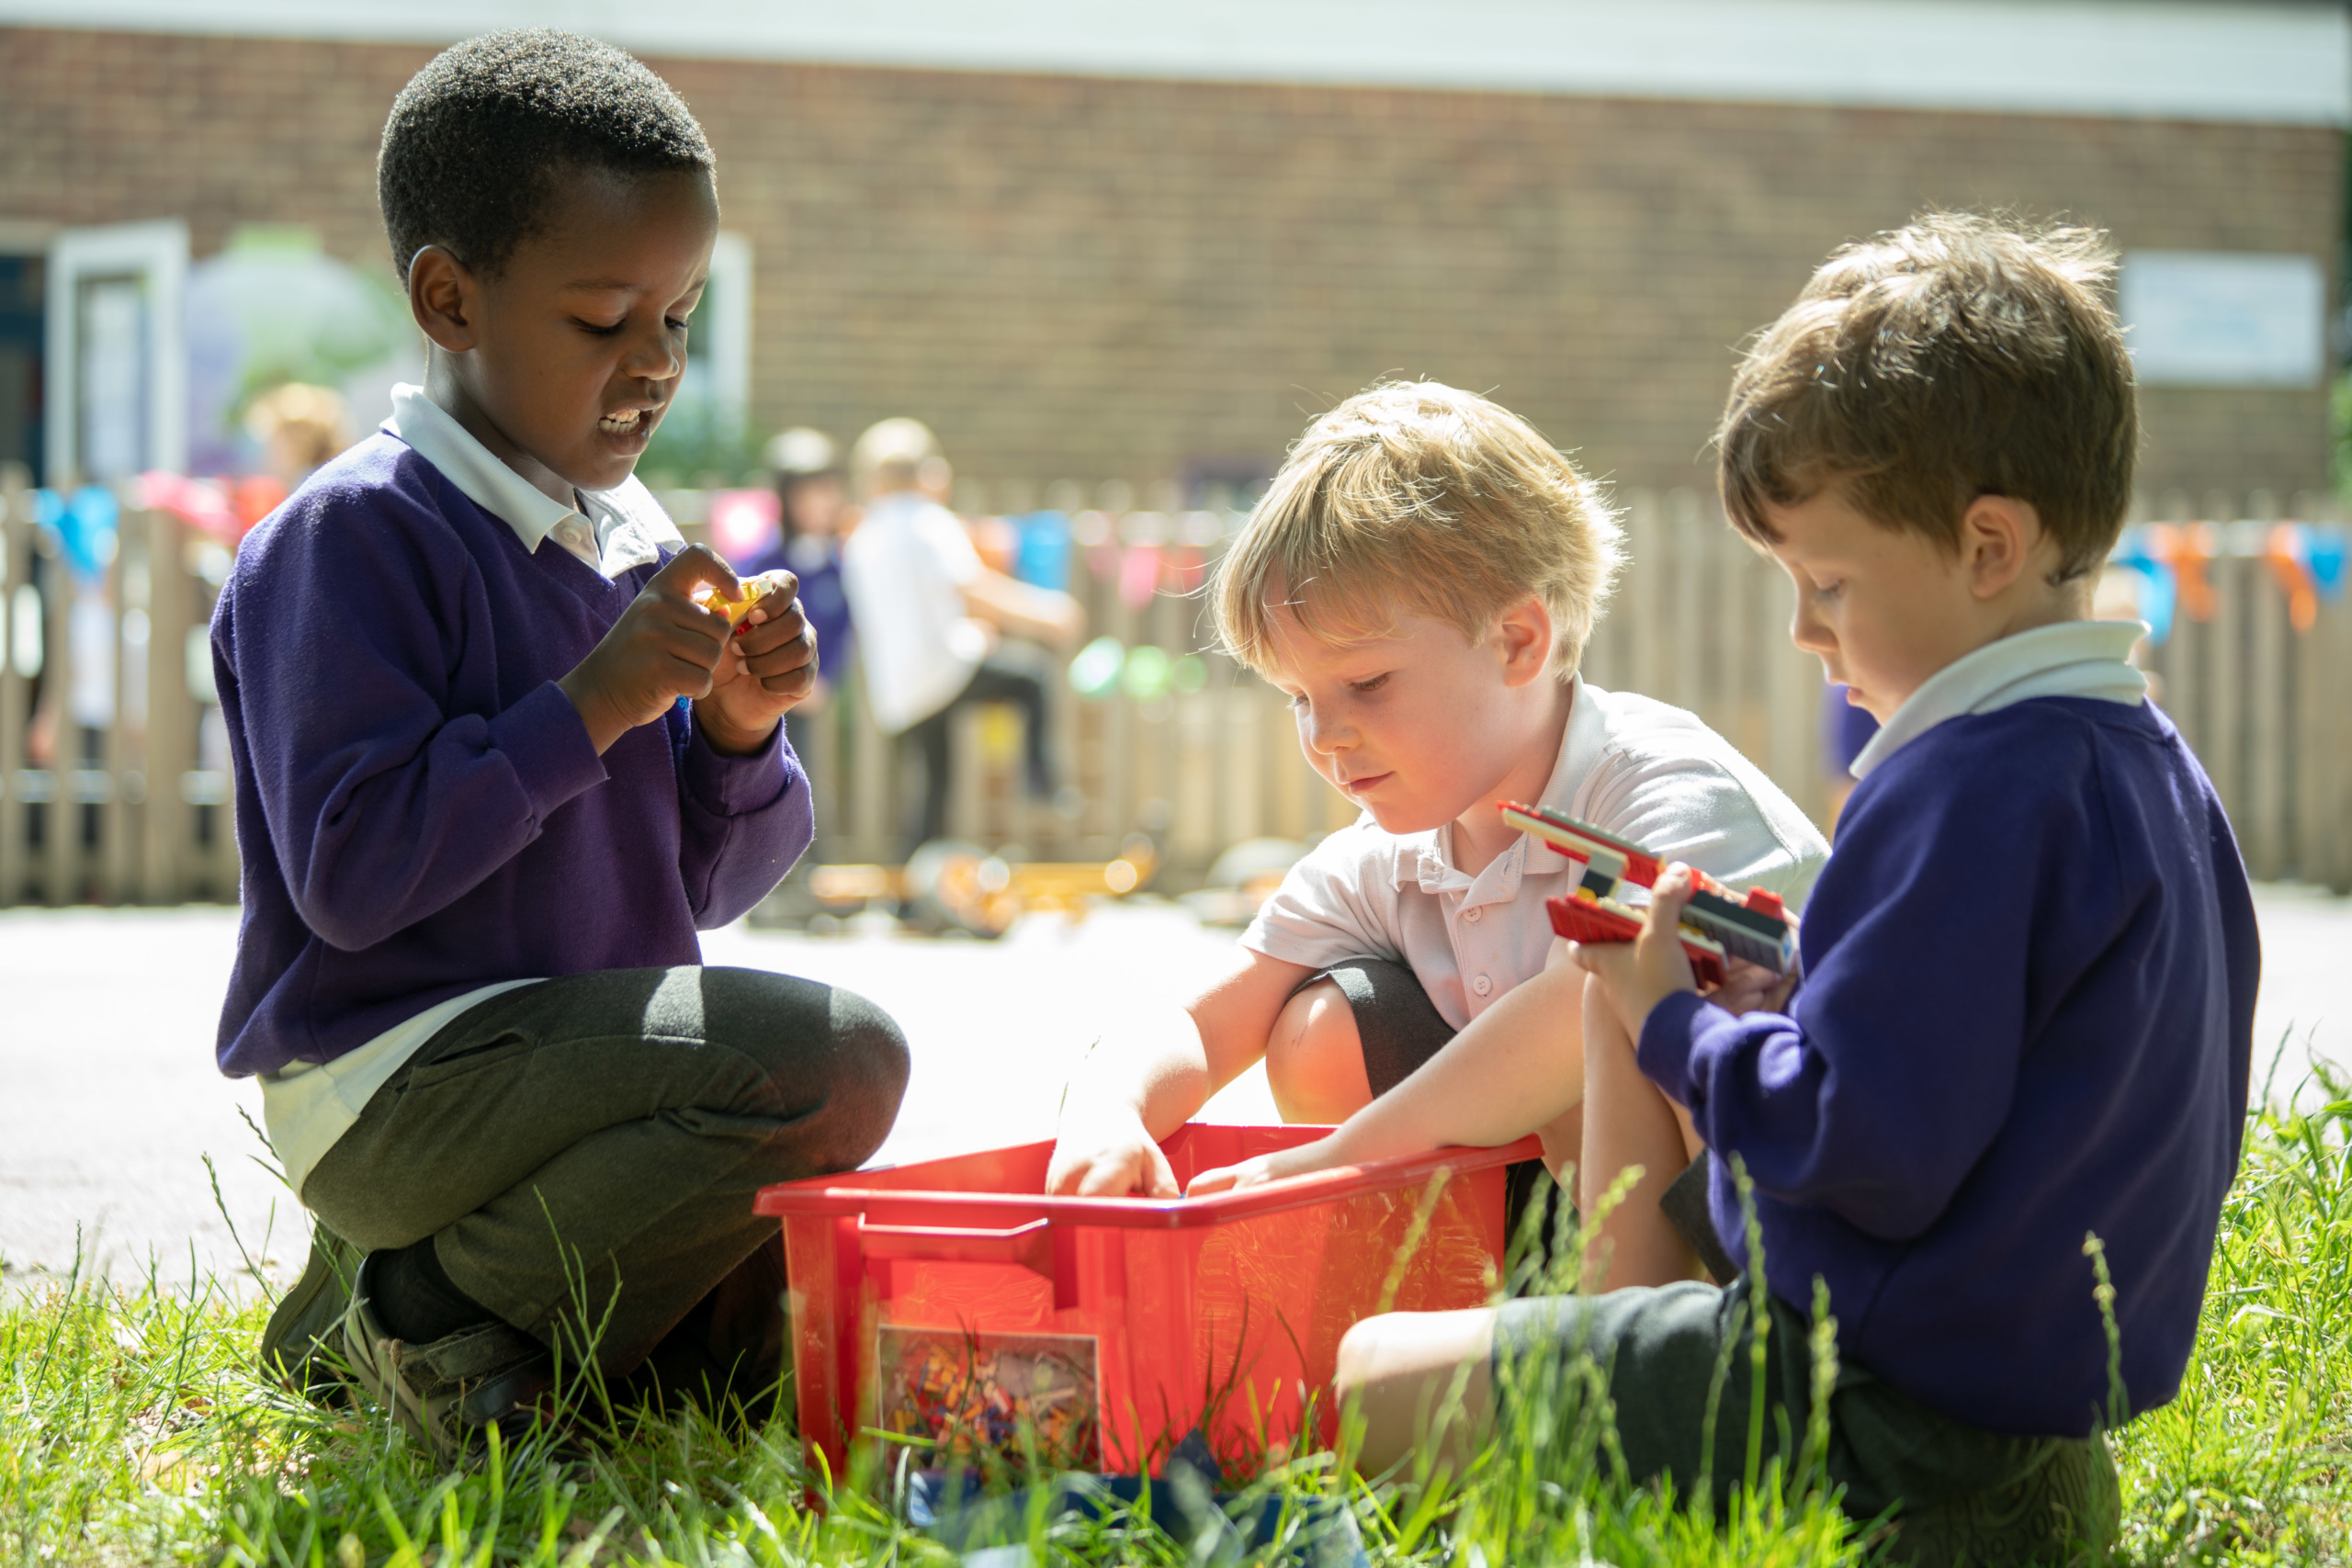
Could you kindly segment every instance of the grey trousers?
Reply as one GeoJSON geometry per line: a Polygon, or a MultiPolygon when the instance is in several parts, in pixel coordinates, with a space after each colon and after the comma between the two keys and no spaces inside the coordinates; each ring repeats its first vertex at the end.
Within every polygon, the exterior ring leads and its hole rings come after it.
{"type": "Polygon", "coordinates": [[[863,998],[812,982],[756,970],[685,967],[600,972],[507,991],[468,1010],[430,1040],[372,1099],[306,1180],[301,1199],[328,1230],[360,1252],[409,1246],[429,1236],[448,1277],[471,1298],[578,1363],[590,1352],[606,1379],[628,1379],[661,1347],[674,1359],[669,1382],[780,1367],[785,1340],[779,1224],[752,1213],[754,1192],[767,1183],[855,1168],[889,1132],[908,1078],[908,1051],[895,1023],[863,998]]]}
{"type": "MultiPolygon", "coordinates": [[[[1514,1300],[1501,1307],[1493,1364],[1500,1428],[1573,1450],[1569,1435],[1597,1391],[1579,1372],[1601,1381],[1629,1476],[1636,1484],[1671,1476],[1678,1497],[1690,1498],[1703,1475],[1711,1481],[1718,1517],[1743,1475],[1758,1382],[1747,1280],[1723,1287],[1690,1282],[1581,1296],[1514,1300]],[[1712,1454],[1707,1446],[1711,1390],[1714,1405],[1712,1454]]],[[[2120,1509],[2119,1481],[2102,1438],[2012,1437],[1981,1430],[1928,1410],[1854,1362],[1839,1363],[1828,1390],[1825,1471],[1857,1525],[1894,1508],[1901,1524],[1886,1561],[1923,1568],[2016,1568],[2077,1562],[2082,1542],[2114,1540],[2120,1509]]],[[[1812,1325],[1806,1314],[1769,1295],[1760,1461],[1780,1458],[1785,1473],[1802,1469],[1815,1396],[1812,1325]]]]}

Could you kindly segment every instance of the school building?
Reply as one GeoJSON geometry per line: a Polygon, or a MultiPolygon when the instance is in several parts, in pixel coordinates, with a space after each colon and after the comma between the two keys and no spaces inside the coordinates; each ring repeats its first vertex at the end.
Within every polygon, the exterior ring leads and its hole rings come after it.
{"type": "MultiPolygon", "coordinates": [[[[2121,292],[2146,386],[2146,490],[2297,492],[2329,483],[2327,413],[2352,81],[2352,26],[2342,5],[2115,0],[1194,0],[1173,7],[1075,0],[891,0],[858,6],[688,0],[650,6],[526,0],[0,0],[0,453],[59,477],[188,462],[233,418],[238,387],[190,389],[190,344],[218,331],[187,301],[207,261],[259,233],[388,278],[372,162],[390,99],[438,44],[492,27],[562,24],[597,32],[645,56],[692,104],[718,149],[727,241],[696,338],[698,398],[754,433],[807,422],[846,435],[883,415],[919,415],[1001,505],[1057,481],[1245,482],[1266,474],[1309,414],[1382,375],[1429,376],[1491,391],[1626,487],[1704,484],[1706,442],[1741,338],[1777,312],[1828,248],[1934,207],[1999,207],[2106,226],[2127,256],[2121,292]]],[[[350,381],[359,412],[414,350],[400,344],[350,381]]]]}

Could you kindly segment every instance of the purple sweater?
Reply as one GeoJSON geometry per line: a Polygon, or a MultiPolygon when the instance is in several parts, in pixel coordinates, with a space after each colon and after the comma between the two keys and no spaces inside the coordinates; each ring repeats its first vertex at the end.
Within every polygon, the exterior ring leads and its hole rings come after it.
{"type": "MultiPolygon", "coordinates": [[[[1853,793],[1801,928],[1805,978],[1789,1016],[1734,1016],[1684,993],[1652,1010],[1638,1046],[1644,1072],[1688,1108],[1711,1150],[1741,1155],[1754,1180],[1770,1288],[1807,1311],[1816,1275],[1828,1283],[1841,1353],[1945,1416],[2001,1433],[2081,1436],[2107,1408],[2109,1352],[2083,1240],[2101,1237],[2117,1290],[2122,1380],[2135,1414],[2173,1398],[2191,1350],[2222,1202],[2240,1156],[2259,953],[2254,914],[2239,852],[2211,784],[2160,711],[2084,698],[2045,698],[1941,723],[1891,755],[1853,793]]],[[[1719,1158],[1712,1195],[1715,1224],[1736,1258],[1747,1257],[1737,1196],[1719,1158]]]]}
{"type": "Polygon", "coordinates": [[[731,921],[771,890],[810,841],[813,817],[806,780],[780,732],[759,755],[729,759],[711,750],[683,705],[597,755],[572,705],[555,683],[597,644],[658,567],[639,567],[612,581],[552,541],[534,552],[397,437],[379,433],[318,471],[244,542],[211,623],[213,660],[232,753],[243,901],[238,953],[219,1032],[218,1065],[232,1077],[334,1059],[439,1001],[500,980],[701,962],[696,931],[731,921]]]}

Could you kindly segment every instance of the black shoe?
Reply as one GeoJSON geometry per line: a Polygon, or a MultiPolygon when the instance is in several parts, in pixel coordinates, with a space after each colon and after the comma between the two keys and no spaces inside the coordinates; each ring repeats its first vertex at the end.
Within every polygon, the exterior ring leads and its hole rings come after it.
{"type": "Polygon", "coordinates": [[[341,1332],[361,1253],[322,1225],[314,1226],[310,1254],[303,1274],[275,1307],[262,1335],[259,1359],[263,1376],[297,1393],[325,1404],[347,1404],[352,1393],[341,1332]]]}
{"type": "Polygon", "coordinates": [[[483,1428],[495,1425],[509,1441],[521,1438],[542,1416],[542,1401],[554,1388],[554,1364],[548,1349],[535,1338],[503,1322],[486,1322],[413,1347],[386,1333],[372,1307],[368,1286],[372,1255],[360,1264],[342,1330],[345,1354],[354,1376],[416,1439],[428,1445],[442,1463],[460,1461],[478,1450],[483,1428]]]}

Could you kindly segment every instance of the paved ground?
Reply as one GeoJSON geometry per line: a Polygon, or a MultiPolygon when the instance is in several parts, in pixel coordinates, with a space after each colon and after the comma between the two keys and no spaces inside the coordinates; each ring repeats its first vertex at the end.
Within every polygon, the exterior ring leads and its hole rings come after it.
{"type": "MultiPolygon", "coordinates": [[[[253,1086],[221,1080],[210,1066],[217,1012],[235,936],[233,910],[0,910],[0,1268],[11,1282],[72,1267],[77,1251],[119,1280],[155,1269],[165,1282],[239,1275],[246,1260],[276,1278],[300,1266],[304,1233],[297,1212],[240,1112],[260,1113],[253,1086]]],[[[867,931],[827,940],[733,928],[706,939],[709,962],[770,967],[839,984],[874,998],[903,1023],[915,1051],[914,1075],[900,1121],[880,1158],[900,1160],[1048,1136],[1068,1068],[1093,1038],[1152,999],[1184,996],[1227,957],[1231,933],[1203,930],[1170,905],[1108,908],[1075,929],[1050,916],[1027,920],[1001,943],[933,942],[867,931]]],[[[2352,901],[2285,886],[2259,890],[2267,971],[2257,1024],[2257,1087],[2278,1054],[2272,1095],[2294,1095],[2313,1056],[2352,1066],[2352,1014],[2339,980],[2352,953],[2352,901]]],[[[1210,1110],[1216,1120],[1272,1120],[1261,1075],[1237,1082],[1210,1110]]]]}
{"type": "MultiPolygon", "coordinates": [[[[233,909],[0,911],[0,1267],[9,1280],[72,1267],[77,1247],[118,1280],[155,1267],[166,1281],[242,1273],[245,1257],[275,1277],[300,1268],[307,1231],[243,1116],[261,1117],[255,1086],[222,1079],[211,1066],[218,1012],[236,936],[233,909]]],[[[915,1070],[899,1124],[878,1158],[899,1161],[1049,1136],[1068,1068],[1106,1025],[1156,996],[1176,999],[1194,990],[1228,954],[1232,933],[1205,931],[1172,905],[1140,904],[1105,908],[1074,929],[1057,916],[1030,919],[1001,943],[932,941],[863,931],[826,940],[734,927],[705,937],[708,962],[779,969],[842,986],[873,998],[902,1023],[915,1052],[915,1070]]],[[[1261,1074],[1239,1080],[1210,1110],[1221,1120],[1254,1122],[1273,1119],[1261,1074]]]]}

